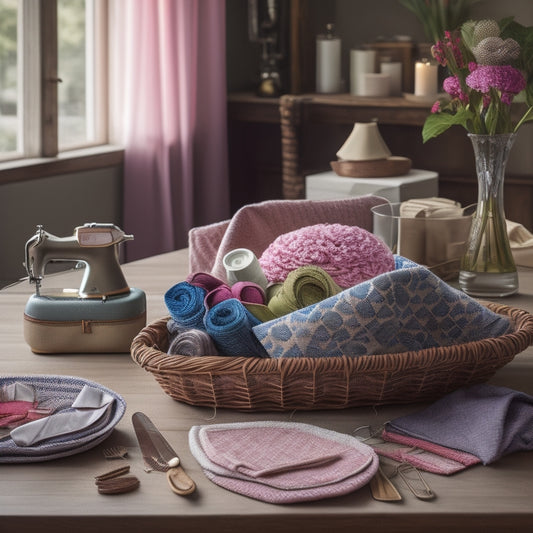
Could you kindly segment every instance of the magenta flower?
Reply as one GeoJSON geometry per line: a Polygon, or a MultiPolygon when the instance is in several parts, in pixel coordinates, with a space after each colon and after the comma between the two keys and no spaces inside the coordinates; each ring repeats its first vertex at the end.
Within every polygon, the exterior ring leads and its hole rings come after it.
{"type": "Polygon", "coordinates": [[[451,76],[446,78],[443,82],[443,89],[453,98],[457,98],[464,103],[468,102],[468,95],[463,92],[460,81],[458,76],[454,75],[456,76],[451,76]]]}
{"type": "Polygon", "coordinates": [[[438,113],[440,110],[440,101],[438,100],[432,105],[431,112],[432,113],[438,113]]]}
{"type": "Polygon", "coordinates": [[[522,91],[526,86],[526,81],[522,73],[515,68],[509,65],[495,66],[497,65],[478,65],[465,79],[467,86],[484,94],[489,93],[492,88],[500,91],[502,103],[510,104],[514,96],[522,91]]]}

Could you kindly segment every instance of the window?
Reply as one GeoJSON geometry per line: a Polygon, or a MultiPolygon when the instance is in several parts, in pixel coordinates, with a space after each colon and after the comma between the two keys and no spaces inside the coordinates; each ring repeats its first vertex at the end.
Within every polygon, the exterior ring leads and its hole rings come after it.
{"type": "Polygon", "coordinates": [[[0,0],[0,160],[40,157],[52,157],[63,151],[106,143],[105,57],[106,31],[105,0],[0,0]]]}

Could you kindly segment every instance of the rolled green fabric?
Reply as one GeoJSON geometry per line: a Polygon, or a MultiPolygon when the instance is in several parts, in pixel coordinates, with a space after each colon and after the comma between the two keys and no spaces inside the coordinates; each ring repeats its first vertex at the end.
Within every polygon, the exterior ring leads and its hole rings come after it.
{"type": "Polygon", "coordinates": [[[344,290],[334,282],[332,278],[326,271],[319,267],[312,265],[307,265],[298,268],[290,272],[285,280],[268,302],[268,307],[275,316],[279,317],[321,301],[344,290]]]}

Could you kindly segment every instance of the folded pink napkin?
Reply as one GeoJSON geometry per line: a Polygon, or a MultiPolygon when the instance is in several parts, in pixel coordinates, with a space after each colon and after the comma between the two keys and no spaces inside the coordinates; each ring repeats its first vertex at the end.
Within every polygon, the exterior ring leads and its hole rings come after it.
{"type": "Polygon", "coordinates": [[[34,389],[30,386],[23,383],[15,382],[8,385],[0,387],[0,427],[10,428],[14,428],[27,423],[50,415],[54,411],[51,409],[39,408],[34,389]]]}
{"type": "Polygon", "coordinates": [[[226,281],[226,273],[222,260],[225,254],[237,248],[248,248],[258,257],[280,235],[307,226],[323,223],[336,223],[357,226],[372,231],[372,215],[371,208],[385,202],[383,198],[370,195],[336,200],[271,200],[245,206],[238,210],[230,220],[191,229],[189,233],[189,272],[208,272],[226,281]]]}
{"type": "Polygon", "coordinates": [[[267,421],[192,427],[189,433],[189,444],[193,454],[202,467],[207,477],[217,484],[230,490],[256,499],[273,503],[288,503],[329,498],[354,491],[368,483],[378,468],[377,456],[371,448],[353,437],[306,424],[267,421]]]}
{"type": "Polygon", "coordinates": [[[471,454],[425,442],[418,439],[406,437],[392,433],[387,431],[383,431],[381,436],[383,441],[377,444],[372,444],[373,448],[378,454],[389,458],[401,463],[408,463],[415,467],[425,471],[437,474],[448,475],[458,472],[481,462],[478,458],[471,454]]]}

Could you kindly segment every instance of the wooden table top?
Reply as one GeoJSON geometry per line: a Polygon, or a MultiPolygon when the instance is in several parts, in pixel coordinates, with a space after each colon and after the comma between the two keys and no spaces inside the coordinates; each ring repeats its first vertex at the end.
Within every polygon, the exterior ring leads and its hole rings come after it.
{"type": "MultiPolygon", "coordinates": [[[[476,466],[449,477],[424,473],[424,477],[438,497],[432,501],[417,500],[399,481],[398,486],[404,497],[400,504],[373,501],[368,486],[346,496],[316,502],[288,505],[273,505],[253,500],[218,487],[206,478],[188,449],[187,438],[191,425],[258,420],[276,420],[308,423],[349,434],[362,425],[377,426],[395,417],[420,409],[420,404],[365,407],[334,411],[275,413],[241,413],[228,410],[190,406],[174,401],[164,393],[153,377],[136,365],[128,354],[38,355],[31,352],[23,337],[23,309],[33,288],[23,282],[0,291],[0,362],[2,375],[50,374],[78,376],[98,382],[121,394],[127,402],[127,413],[106,441],[89,451],[70,457],[42,463],[0,465],[0,532],[54,531],[134,533],[147,531],[228,532],[350,531],[430,531],[434,532],[465,531],[472,532],[532,530],[533,524],[533,453],[517,453],[503,458],[490,466],[476,466]],[[177,451],[186,470],[197,483],[197,493],[190,497],[177,496],[168,488],[164,473],[146,473],[131,422],[131,414],[141,410],[150,417],[177,451]],[[141,482],[138,490],[123,495],[105,496],[97,493],[94,476],[126,462],[141,482]],[[130,449],[126,460],[109,461],[103,457],[102,449],[123,444],[130,449]]],[[[184,279],[187,273],[187,250],[182,250],[123,265],[128,284],[146,291],[149,322],[166,315],[163,294],[173,284],[184,279]]],[[[490,382],[533,394],[533,350],[531,346],[497,373],[490,382]]],[[[520,272],[520,294],[499,302],[533,311],[533,270],[520,272]]],[[[65,287],[77,280],[78,272],[45,277],[48,286],[65,287]]]]}

